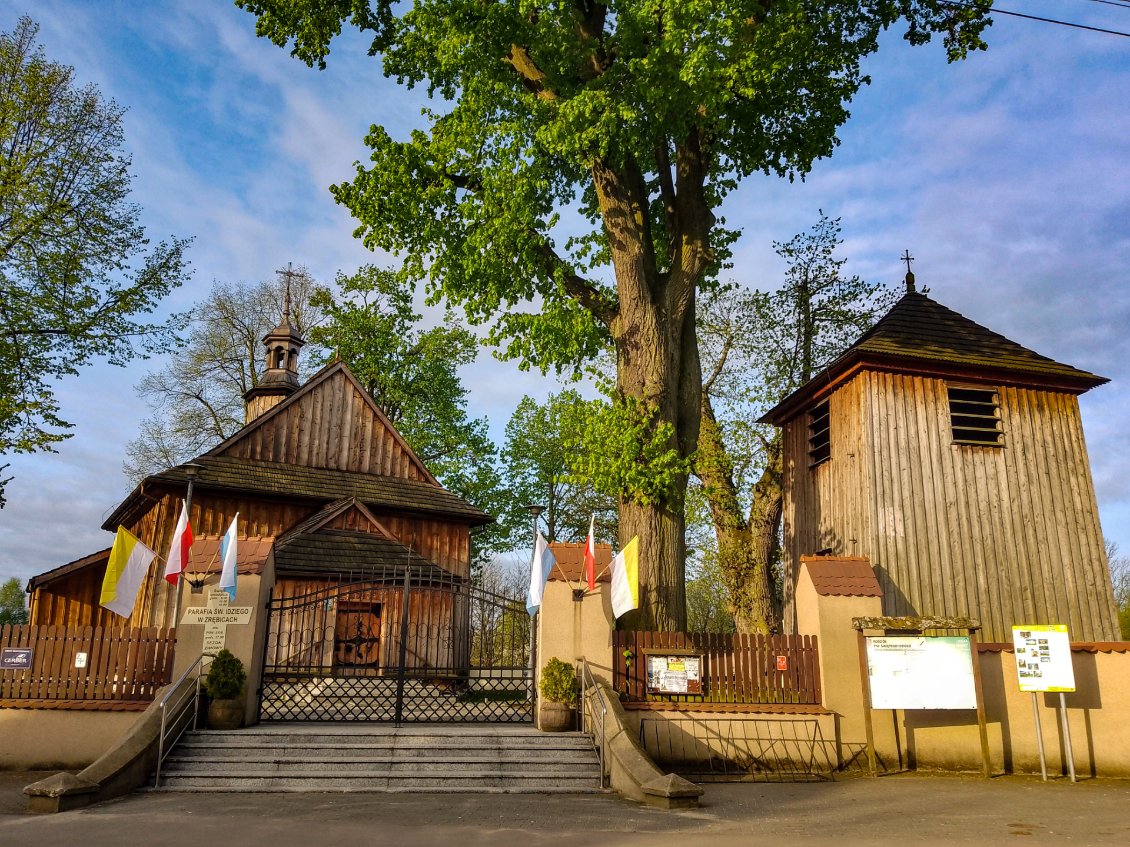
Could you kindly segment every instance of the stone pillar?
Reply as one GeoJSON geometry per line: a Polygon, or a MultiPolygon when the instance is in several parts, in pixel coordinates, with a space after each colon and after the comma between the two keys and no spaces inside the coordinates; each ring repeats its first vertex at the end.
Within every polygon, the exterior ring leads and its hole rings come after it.
{"type": "Polygon", "coordinates": [[[579,667],[582,658],[587,660],[591,671],[597,681],[612,686],[612,633],[614,626],[611,607],[609,582],[598,582],[595,591],[580,590],[579,596],[575,596],[574,589],[566,581],[550,579],[546,584],[538,620],[538,656],[539,672],[552,657],[570,662],[579,667]]]}
{"type": "MultiPolygon", "coordinates": [[[[835,714],[836,740],[841,762],[849,760],[865,747],[866,739],[864,704],[857,632],[852,625],[852,618],[882,616],[882,593],[868,560],[862,557],[802,556],[795,592],[798,634],[813,635],[818,638],[822,698],[824,706],[835,714]]],[[[876,747],[885,765],[892,769],[897,766],[899,746],[892,712],[881,710],[873,714],[876,747]]]]}

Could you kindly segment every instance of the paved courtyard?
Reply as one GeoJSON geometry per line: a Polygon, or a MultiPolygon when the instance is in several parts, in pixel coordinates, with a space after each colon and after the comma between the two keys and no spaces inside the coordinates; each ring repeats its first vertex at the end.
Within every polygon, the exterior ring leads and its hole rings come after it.
{"type": "Polygon", "coordinates": [[[87,809],[49,816],[30,816],[22,813],[25,774],[0,774],[0,845],[7,847],[120,847],[124,842],[159,847],[170,845],[230,844],[288,847],[365,844],[460,847],[483,845],[650,845],[654,847],[774,844],[800,845],[1013,844],[1130,845],[1130,781],[1091,780],[1072,785],[1064,779],[1045,784],[1033,778],[1003,777],[987,781],[972,777],[900,775],[878,779],[854,778],[831,783],[709,785],[700,810],[665,812],[631,804],[609,796],[304,794],[137,794],[87,809]]]}

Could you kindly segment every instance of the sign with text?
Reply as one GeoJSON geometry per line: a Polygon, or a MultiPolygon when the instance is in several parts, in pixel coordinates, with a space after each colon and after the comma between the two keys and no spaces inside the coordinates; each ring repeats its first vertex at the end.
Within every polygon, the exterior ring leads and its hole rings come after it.
{"type": "Polygon", "coordinates": [[[702,655],[647,655],[647,687],[649,692],[663,694],[702,694],[702,655]]]}
{"type": "Polygon", "coordinates": [[[970,642],[967,636],[917,636],[874,636],[865,638],[872,709],[977,709],[970,642]]]}
{"type": "Polygon", "coordinates": [[[0,668],[7,670],[22,669],[29,669],[32,665],[33,652],[32,648],[3,648],[0,652],[0,668]]]}
{"type": "Polygon", "coordinates": [[[205,625],[202,641],[202,653],[214,655],[226,647],[227,627],[231,625],[245,625],[251,622],[253,607],[239,607],[229,605],[229,596],[225,590],[213,590],[208,593],[208,605],[204,607],[191,607],[186,609],[181,619],[181,624],[192,625],[205,625]]]}
{"type": "Polygon", "coordinates": [[[1068,629],[1066,625],[1030,625],[1012,627],[1015,656],[1020,692],[1072,692],[1076,690],[1068,629]]]}
{"type": "Polygon", "coordinates": [[[252,607],[240,607],[230,606],[221,608],[193,607],[187,608],[181,620],[182,624],[224,625],[243,624],[249,623],[251,619],[252,607]]]}

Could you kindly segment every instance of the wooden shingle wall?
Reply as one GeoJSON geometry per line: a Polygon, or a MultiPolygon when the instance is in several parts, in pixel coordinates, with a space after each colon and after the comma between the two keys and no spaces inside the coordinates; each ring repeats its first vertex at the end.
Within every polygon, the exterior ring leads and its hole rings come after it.
{"type": "Polygon", "coordinates": [[[869,556],[884,589],[884,614],[968,615],[983,621],[982,641],[1010,641],[1012,624],[1066,623],[1074,640],[1114,640],[1119,635],[1077,399],[1069,393],[1010,387],[999,389],[1004,447],[953,444],[945,379],[865,371],[832,395],[832,459],[810,470],[806,465],[806,417],[802,415],[786,426],[786,560],[794,570],[785,584],[794,584],[799,556],[828,548],[835,554],[869,556]]]}

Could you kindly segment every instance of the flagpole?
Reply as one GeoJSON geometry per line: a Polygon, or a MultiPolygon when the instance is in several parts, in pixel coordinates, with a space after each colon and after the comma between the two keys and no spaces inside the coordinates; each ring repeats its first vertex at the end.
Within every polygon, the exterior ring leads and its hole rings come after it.
{"type": "MultiPolygon", "coordinates": [[[[191,528],[191,510],[194,480],[203,466],[194,463],[187,463],[184,468],[187,479],[187,487],[184,507],[188,525],[191,528]]],[[[181,562],[181,572],[178,576],[173,618],[172,625],[174,629],[177,627],[182,600],[184,576],[184,572],[187,568],[187,562],[181,562]]]]}
{"type": "MultiPolygon", "coordinates": [[[[536,703],[537,673],[536,653],[537,649],[537,627],[538,613],[536,612],[530,616],[530,700],[531,704],[536,703]]],[[[533,560],[537,547],[538,519],[545,507],[540,505],[530,504],[524,507],[531,513],[532,540],[533,548],[531,555],[531,573],[535,564],[533,560]]]]}

